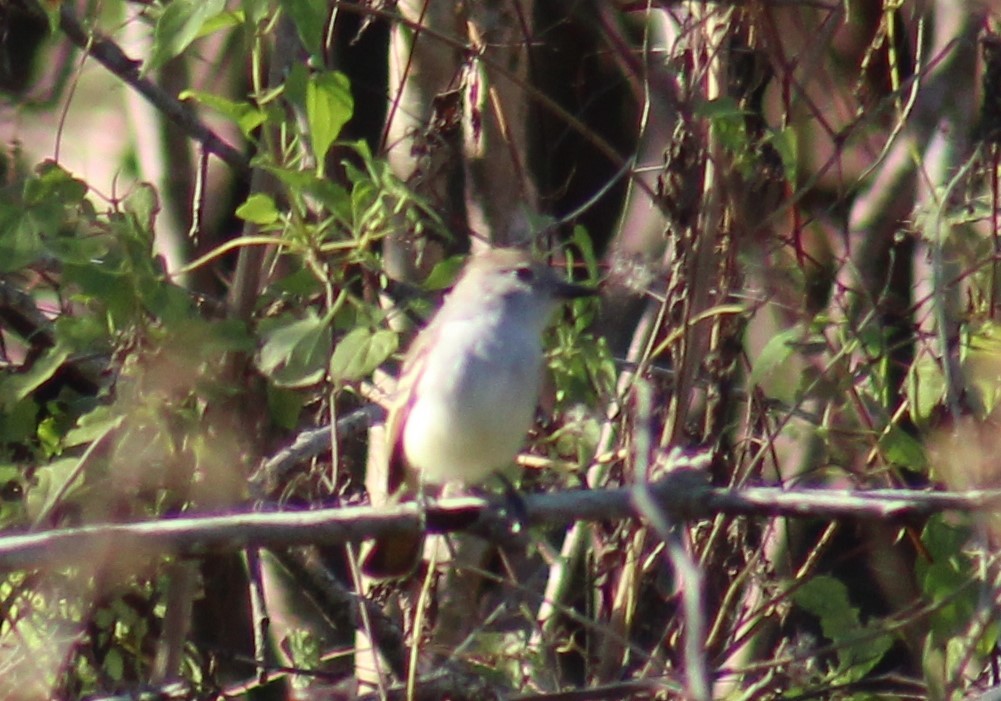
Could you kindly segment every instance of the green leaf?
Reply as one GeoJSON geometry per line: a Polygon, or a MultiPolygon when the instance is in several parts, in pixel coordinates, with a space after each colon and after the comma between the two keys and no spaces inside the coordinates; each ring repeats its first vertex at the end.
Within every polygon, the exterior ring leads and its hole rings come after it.
{"type": "MultiPolygon", "coordinates": [[[[929,552],[932,562],[953,561],[963,553],[971,536],[971,531],[968,526],[955,523],[955,519],[951,515],[947,518],[941,514],[937,514],[929,519],[922,532],[921,537],[922,542],[929,552]]],[[[919,565],[925,561],[925,557],[918,561],[919,565]]]]}
{"type": "Polygon", "coordinates": [[[120,682],[124,676],[124,661],[120,650],[115,647],[110,648],[105,656],[103,668],[109,679],[114,682],[120,682]]]}
{"type": "Polygon", "coordinates": [[[297,29],[303,45],[310,54],[315,57],[320,57],[328,14],[328,0],[281,0],[281,8],[288,13],[297,29]]]}
{"type": "Polygon", "coordinates": [[[307,85],[306,96],[306,109],[314,155],[317,161],[319,172],[322,172],[324,158],[331,145],[339,135],[342,127],[352,117],[353,103],[348,78],[342,73],[329,71],[316,74],[311,77],[307,85]]]}
{"type": "Polygon", "coordinates": [[[235,101],[210,93],[194,90],[184,90],[177,96],[182,100],[193,100],[220,114],[235,123],[244,135],[249,137],[251,132],[267,120],[267,112],[245,101],[235,101]]]}
{"type": "Polygon", "coordinates": [[[242,0],[241,4],[246,21],[256,24],[266,18],[270,9],[270,0],[242,0]]]}
{"type": "Polygon", "coordinates": [[[280,218],[280,213],[271,197],[264,193],[254,193],[241,205],[237,209],[235,213],[239,218],[257,225],[267,225],[275,223],[280,218]]]}
{"type": "Polygon", "coordinates": [[[708,119],[715,135],[723,146],[732,153],[740,154],[746,152],[750,146],[745,125],[745,112],[733,97],[726,96],[700,103],[695,110],[697,116],[708,119]]]}
{"type": "Polygon", "coordinates": [[[126,418],[109,406],[103,405],[97,407],[92,411],[80,417],[77,421],[77,426],[69,431],[64,438],[64,447],[68,448],[88,444],[100,438],[123,423],[126,418]]]}
{"type": "Polygon", "coordinates": [[[916,573],[926,601],[934,605],[929,619],[934,643],[939,648],[957,635],[963,635],[979,607],[983,581],[973,560],[965,553],[972,533],[967,525],[957,525],[955,515],[946,516],[939,514],[930,518],[922,533],[922,541],[930,554],[930,558],[920,558],[916,564],[916,573]]]}
{"type": "Polygon", "coordinates": [[[322,380],[326,371],[331,348],[331,334],[328,320],[317,317],[313,312],[309,312],[305,319],[295,319],[287,316],[262,323],[262,333],[264,344],[259,354],[258,368],[279,387],[301,387],[317,383],[322,380]]]}
{"type": "Polygon", "coordinates": [[[793,598],[796,604],[820,619],[825,636],[833,640],[837,640],[858,626],[858,611],[851,606],[846,587],[841,581],[829,576],[816,576],[794,591],[793,598]]]}
{"type": "Polygon", "coordinates": [[[156,217],[160,211],[159,197],[155,187],[148,183],[140,183],[128,193],[124,203],[124,210],[129,213],[140,228],[149,231],[153,231],[156,217]]]}
{"type": "Polygon", "coordinates": [[[19,465],[7,463],[0,463],[0,488],[3,492],[0,498],[0,528],[9,528],[17,524],[23,523],[25,517],[24,506],[24,492],[27,485],[23,468],[19,465]]]}
{"type": "Polygon", "coordinates": [[[78,470],[80,463],[80,456],[71,456],[58,459],[46,465],[39,467],[35,475],[35,482],[28,491],[26,501],[27,512],[30,518],[34,519],[44,512],[50,509],[56,496],[62,494],[62,498],[66,501],[78,498],[86,488],[79,478],[78,470]],[[73,485],[67,489],[66,485],[72,479],[73,485]]]}
{"type": "Polygon", "coordinates": [[[580,251],[583,258],[588,277],[593,280],[597,280],[600,276],[599,261],[593,246],[593,240],[585,227],[581,225],[575,225],[570,243],[580,251]]]}
{"type": "Polygon", "coordinates": [[[107,309],[113,326],[117,331],[134,319],[139,310],[136,290],[128,274],[101,265],[72,263],[64,265],[64,281],[78,287],[84,298],[99,302],[107,309]]]}
{"type": "MultiPolygon", "coordinates": [[[[35,431],[37,437],[42,448],[48,456],[57,455],[60,451],[60,447],[62,435],[59,433],[56,419],[50,416],[39,421],[35,431]]],[[[56,402],[49,402],[48,405],[56,405],[56,402]]]]}
{"type": "Polygon", "coordinates": [[[880,437],[879,444],[887,460],[892,464],[914,471],[922,471],[928,466],[923,444],[898,426],[893,425],[880,437]]]}
{"type": "Polygon", "coordinates": [[[9,272],[20,269],[36,261],[45,252],[38,226],[31,212],[18,205],[10,205],[0,202],[0,272],[9,272]]]}
{"type": "Polygon", "coordinates": [[[70,354],[69,349],[57,345],[44,353],[25,371],[15,374],[6,375],[0,386],[0,406],[6,410],[12,407],[29,395],[53,376],[67,359],[70,354]]]}
{"type": "Polygon", "coordinates": [[[52,205],[57,203],[68,206],[74,206],[80,203],[86,195],[88,188],[87,184],[83,181],[73,177],[69,172],[53,161],[45,161],[36,168],[36,176],[25,181],[24,190],[24,200],[29,206],[41,204],[52,205]]]}
{"type": "Polygon", "coordinates": [[[978,586],[971,586],[971,571],[976,567],[965,558],[957,558],[951,560],[931,563],[923,570],[920,582],[927,600],[935,604],[933,612],[929,618],[932,634],[940,644],[964,633],[971,619],[975,618],[978,605],[978,586]],[[967,569],[960,569],[960,565],[965,565],[967,569]]]}
{"type": "Polygon", "coordinates": [[[197,37],[208,36],[222,30],[229,29],[243,25],[246,19],[243,11],[230,11],[224,10],[206,20],[197,37]]]}
{"type": "Polygon", "coordinates": [[[366,377],[395,352],[398,346],[398,337],[395,332],[388,330],[372,330],[366,327],[360,327],[351,331],[338,343],[330,360],[330,374],[335,381],[347,381],[356,380],[366,377]]]}
{"type": "Polygon", "coordinates": [[[792,126],[781,129],[774,130],[769,133],[769,139],[779,155],[783,165],[783,173],[786,180],[793,183],[797,182],[798,151],[797,132],[792,126]]]}
{"type": "Polygon", "coordinates": [[[985,419],[991,414],[1001,400],[1001,325],[990,321],[983,321],[969,324],[966,330],[967,337],[962,347],[963,352],[961,358],[964,382],[970,404],[976,407],[977,418],[985,419]]]}
{"type": "MultiPolygon", "coordinates": [[[[213,353],[218,354],[232,352],[249,353],[255,345],[244,321],[236,319],[213,321],[209,323],[211,333],[203,340],[199,342],[205,346],[213,353]]],[[[190,323],[204,323],[200,321],[194,321],[190,323]]]]}
{"type": "Polygon", "coordinates": [[[437,290],[446,289],[452,286],[455,282],[465,260],[465,256],[452,256],[436,263],[424,282],[423,287],[428,290],[437,290]]]}
{"type": "Polygon", "coordinates": [[[14,403],[5,403],[3,411],[0,415],[0,442],[9,443],[26,442],[36,434],[36,425],[38,413],[38,405],[33,399],[27,397],[14,403]]]}
{"type": "Polygon", "coordinates": [[[307,86],[310,80],[310,70],[301,62],[297,62],[289,70],[283,84],[283,96],[288,103],[299,110],[305,113],[307,86]]]}
{"type": "Polygon", "coordinates": [[[225,8],[225,0],[173,0],[162,13],[155,27],[153,44],[149,58],[143,68],[144,72],[157,69],[173,58],[181,54],[199,35],[205,22],[225,8]]]}
{"type": "Polygon", "coordinates": [[[907,376],[906,393],[910,407],[910,416],[920,425],[925,425],[933,418],[936,410],[943,402],[946,388],[945,377],[939,360],[926,353],[921,353],[911,366],[907,376]]]}
{"type": "Polygon", "coordinates": [[[350,207],[350,198],[346,191],[341,185],[334,183],[312,171],[304,171],[280,168],[267,167],[265,168],[291,190],[299,194],[305,194],[316,199],[330,211],[339,214],[343,218],[349,215],[350,207]]]}
{"type": "Polygon", "coordinates": [[[343,186],[326,178],[319,178],[316,182],[304,189],[303,193],[308,195],[321,204],[330,213],[342,221],[348,221],[350,214],[350,196],[343,186]]]}
{"type": "Polygon", "coordinates": [[[770,374],[785,364],[795,351],[795,342],[803,336],[800,330],[793,328],[781,332],[772,337],[767,343],[753,363],[750,378],[751,384],[758,384],[766,376],[770,374]]]}
{"type": "Polygon", "coordinates": [[[319,293],[322,289],[321,283],[310,269],[303,268],[290,273],[285,278],[276,279],[272,285],[272,291],[278,294],[305,297],[319,293]]]}
{"type": "Polygon", "coordinates": [[[84,198],[88,189],[85,183],[71,176],[65,169],[50,161],[46,161],[37,167],[34,175],[25,180],[21,198],[11,197],[0,201],[0,272],[8,272],[31,264],[46,252],[46,243],[51,242],[57,250],[63,244],[72,251],[75,246],[90,247],[88,243],[81,243],[78,237],[68,235],[67,221],[73,222],[86,207],[84,198]]]}
{"type": "Polygon", "coordinates": [[[861,626],[858,610],[850,604],[847,588],[840,580],[826,576],[818,576],[805,583],[792,594],[795,603],[819,619],[823,634],[837,647],[839,681],[854,681],[862,678],[879,663],[894,641],[890,636],[879,632],[875,626],[861,626]]]}
{"type": "Polygon", "coordinates": [[[267,400],[269,413],[274,423],[279,427],[290,430],[296,428],[301,411],[304,405],[305,398],[302,392],[275,386],[269,384],[267,388],[267,400]]]}
{"type": "Polygon", "coordinates": [[[791,328],[778,333],[769,340],[753,363],[749,379],[752,385],[760,385],[768,395],[789,401],[793,400],[799,373],[789,373],[789,361],[796,351],[799,343],[803,338],[803,329],[791,328]]]}
{"type": "Polygon", "coordinates": [[[185,320],[191,316],[192,303],[190,293],[182,288],[159,280],[147,280],[146,284],[140,285],[140,299],[144,307],[155,317],[168,324],[185,320]]]}
{"type": "Polygon", "coordinates": [[[101,323],[100,319],[93,316],[87,316],[75,317],[64,315],[55,320],[53,324],[54,333],[58,344],[71,348],[75,352],[81,352],[110,351],[107,327],[101,323]]]}
{"type": "Polygon", "coordinates": [[[699,101],[695,106],[694,115],[699,118],[712,120],[729,119],[735,121],[743,121],[746,111],[741,108],[736,99],[729,96],[724,96],[715,99],[699,101]]]}
{"type": "Polygon", "coordinates": [[[46,237],[43,242],[46,252],[66,264],[89,265],[109,265],[109,256],[116,243],[111,236],[98,235],[61,235],[54,237],[46,237]]]}

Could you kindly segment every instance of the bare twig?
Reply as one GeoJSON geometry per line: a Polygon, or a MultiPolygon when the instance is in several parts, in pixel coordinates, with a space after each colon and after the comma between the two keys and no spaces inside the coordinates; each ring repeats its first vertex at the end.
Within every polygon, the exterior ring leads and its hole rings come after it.
{"type": "Polygon", "coordinates": [[[185,643],[191,628],[191,610],[198,583],[198,573],[194,563],[187,561],[172,562],[166,572],[169,582],[167,590],[163,628],[158,644],[150,680],[155,687],[180,680],[182,671],[185,643]]]}
{"type": "Polygon", "coordinates": [[[252,614],[254,651],[257,679],[259,683],[264,684],[267,680],[268,650],[267,643],[271,624],[271,620],[268,611],[260,553],[258,548],[250,547],[245,550],[249,589],[249,596],[252,614]]]}

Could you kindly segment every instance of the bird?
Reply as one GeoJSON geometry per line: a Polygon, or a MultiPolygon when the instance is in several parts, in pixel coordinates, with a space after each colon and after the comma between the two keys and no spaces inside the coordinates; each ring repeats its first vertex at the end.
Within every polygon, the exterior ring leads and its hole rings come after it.
{"type": "MultiPolygon", "coordinates": [[[[517,248],[488,248],[471,255],[443,305],[412,343],[404,359],[386,420],[386,492],[394,502],[415,498],[423,489],[453,483],[468,487],[478,485],[514,461],[532,425],[539,398],[544,363],[543,334],[556,310],[566,301],[597,294],[594,288],[568,282],[554,269],[535,259],[528,251],[517,248]]],[[[415,568],[423,549],[423,533],[375,539],[361,557],[361,571],[373,580],[403,577],[415,568]]]]}

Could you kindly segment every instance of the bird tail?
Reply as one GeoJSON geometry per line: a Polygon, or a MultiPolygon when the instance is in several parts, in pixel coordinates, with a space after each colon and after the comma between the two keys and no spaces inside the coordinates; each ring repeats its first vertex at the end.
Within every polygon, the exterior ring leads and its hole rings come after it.
{"type": "Polygon", "coordinates": [[[363,550],[360,567],[363,575],[376,580],[392,579],[406,576],[415,570],[423,552],[424,534],[401,534],[374,540],[363,550]]]}

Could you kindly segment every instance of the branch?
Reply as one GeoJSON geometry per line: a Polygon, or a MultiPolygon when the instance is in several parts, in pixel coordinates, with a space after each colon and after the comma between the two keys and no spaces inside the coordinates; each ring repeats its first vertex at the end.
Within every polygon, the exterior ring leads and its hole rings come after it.
{"type": "MultiPolygon", "coordinates": [[[[325,509],[305,512],[241,513],[213,516],[197,516],[128,524],[102,524],[0,538],[0,568],[12,569],[65,564],[92,558],[96,548],[105,547],[120,552],[137,551],[197,555],[254,545],[276,548],[313,544],[333,545],[424,530],[429,532],[470,531],[495,540],[511,540],[511,523],[505,500],[467,497],[442,500],[424,508],[413,502],[382,508],[365,506],[325,509]]],[[[965,492],[915,492],[904,490],[879,490],[865,491],[804,489],[788,490],[776,487],[729,489],[708,487],[701,472],[683,469],[671,473],[649,487],[654,503],[676,520],[697,520],[720,514],[766,517],[908,521],[947,511],[1001,511],[1001,490],[973,490],[965,492]]],[[[603,490],[574,490],[523,496],[524,524],[528,526],[563,524],[578,520],[613,520],[635,517],[632,488],[603,490]]]]}
{"type": "Polygon", "coordinates": [[[384,418],[385,410],[375,404],[369,404],[337,420],[335,427],[328,425],[301,432],[290,446],[281,450],[262,464],[249,478],[251,494],[255,499],[262,499],[277,490],[291,471],[306,461],[331,450],[334,433],[340,439],[367,429],[384,418]]]}
{"type": "Polygon", "coordinates": [[[128,57],[114,41],[84,28],[77,18],[73,9],[73,3],[63,2],[60,7],[60,27],[72,43],[103,65],[111,72],[142,95],[187,135],[202,144],[205,150],[221,159],[241,175],[249,174],[250,162],[246,156],[227,143],[204,124],[191,109],[152,82],[140,75],[140,62],[128,57]]]}

